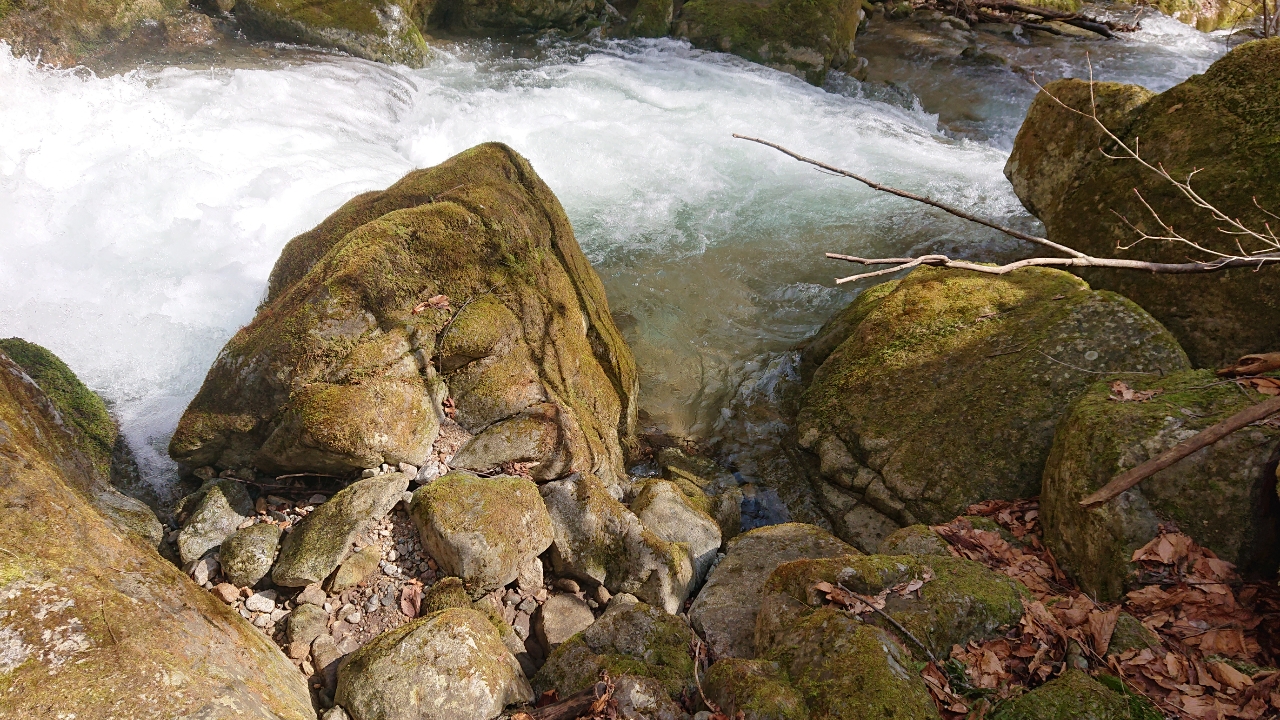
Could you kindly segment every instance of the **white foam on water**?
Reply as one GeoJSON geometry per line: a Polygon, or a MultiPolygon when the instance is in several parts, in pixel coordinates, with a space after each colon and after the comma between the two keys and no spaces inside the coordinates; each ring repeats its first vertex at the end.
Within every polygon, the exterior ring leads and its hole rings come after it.
{"type": "Polygon", "coordinates": [[[167,477],[166,440],[223,343],[252,316],[280,247],[358,192],[384,187],[415,167],[430,166],[481,141],[502,140],[527,156],[564,204],[581,242],[605,281],[614,310],[636,319],[628,334],[644,372],[646,403],[677,431],[695,422],[692,408],[729,365],[758,353],[786,349],[852,296],[831,286],[832,275],[848,270],[821,259],[824,250],[895,254],[928,247],[968,253],[1005,246],[987,235],[844,180],[825,177],[766,148],[731,138],[733,132],[769,138],[826,161],[1011,222],[1029,222],[1001,173],[1006,154],[985,143],[955,142],[938,134],[934,115],[822,91],[782,73],[666,40],[548,48],[538,59],[520,59],[484,44],[457,46],[423,70],[409,71],[341,57],[247,69],[144,69],[115,77],[41,69],[0,47],[0,333],[20,336],[49,347],[113,404],[149,478],[167,477]]]}

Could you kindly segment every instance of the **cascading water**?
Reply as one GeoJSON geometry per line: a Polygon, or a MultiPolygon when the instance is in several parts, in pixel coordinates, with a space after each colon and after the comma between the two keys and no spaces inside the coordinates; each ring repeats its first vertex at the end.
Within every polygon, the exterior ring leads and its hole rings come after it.
{"type": "MultiPolygon", "coordinates": [[[[481,43],[455,45],[424,70],[412,71],[329,55],[280,50],[276,59],[223,68],[149,67],[113,77],[39,68],[0,47],[0,331],[47,345],[112,403],[148,477],[168,478],[167,438],[223,342],[252,316],[280,247],[358,192],[386,186],[412,168],[432,165],[480,141],[502,140],[526,155],[563,202],[642,367],[643,404],[655,422],[676,433],[711,433],[734,394],[766,393],[789,366],[778,356],[853,296],[830,282],[843,268],[821,258],[823,250],[894,255],[928,249],[1007,256],[1020,249],[997,236],[851,183],[824,177],[765,148],[730,138],[733,132],[766,137],[825,160],[1015,225],[1034,226],[1000,173],[1013,132],[1034,90],[1010,68],[995,70],[984,109],[966,112],[987,139],[946,131],[948,81],[963,95],[969,86],[917,67],[902,71],[906,89],[918,84],[927,106],[897,85],[905,103],[881,102],[883,85],[836,79],[825,91],[769,69],[667,40],[507,48],[481,43]]],[[[1090,45],[1099,77],[1169,86],[1226,52],[1224,41],[1154,18],[1138,39],[1090,45]]],[[[1073,48],[1056,53],[1013,46],[1047,78],[1084,72],[1083,54],[1073,48]]]]}

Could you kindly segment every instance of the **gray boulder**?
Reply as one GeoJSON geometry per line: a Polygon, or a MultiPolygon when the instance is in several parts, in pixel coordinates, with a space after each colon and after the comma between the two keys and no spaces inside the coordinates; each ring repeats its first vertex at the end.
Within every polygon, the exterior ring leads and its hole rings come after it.
{"type": "Polygon", "coordinates": [[[705,585],[690,608],[689,615],[691,623],[704,636],[715,657],[755,658],[754,635],[756,621],[765,581],[779,564],[807,558],[820,558],[855,554],[857,550],[818,527],[796,523],[760,527],[729,541],[725,556],[710,574],[705,585]]]}
{"type": "Polygon", "coordinates": [[[574,595],[560,594],[551,597],[539,607],[533,619],[535,632],[539,641],[548,653],[575,635],[591,626],[596,619],[589,605],[583,600],[574,595]]]}
{"type": "Polygon", "coordinates": [[[659,480],[651,480],[645,484],[630,506],[645,528],[668,543],[682,543],[687,547],[694,573],[694,586],[700,584],[712,566],[721,544],[721,530],[718,524],[705,510],[701,509],[672,482],[659,480]]]}
{"type": "Polygon", "coordinates": [[[227,581],[239,587],[252,587],[269,573],[276,557],[282,532],[280,527],[270,523],[258,523],[245,528],[238,530],[221,543],[219,557],[223,573],[227,581]]]}
{"type": "Polygon", "coordinates": [[[497,631],[482,613],[456,608],[433,613],[380,636],[348,657],[339,670],[335,702],[346,710],[353,720],[487,720],[500,714],[507,705],[535,699],[515,657],[505,647],[497,631]]]}
{"type": "Polygon", "coordinates": [[[253,502],[242,484],[229,477],[213,481],[203,492],[202,497],[180,531],[177,543],[180,556],[184,564],[197,560],[210,550],[220,545],[237,530],[238,526],[253,513],[253,502]]]}
{"type": "Polygon", "coordinates": [[[278,585],[286,587],[300,587],[324,581],[350,553],[353,539],[387,515],[400,499],[411,479],[402,473],[388,473],[356,482],[334,495],[301,520],[284,538],[272,574],[272,580],[278,585]]]}
{"type": "Polygon", "coordinates": [[[554,541],[550,555],[554,572],[596,585],[603,585],[612,593],[628,593],[675,614],[688,596],[693,579],[693,571],[688,552],[680,546],[663,540],[645,528],[635,514],[615,499],[601,480],[592,475],[576,475],[566,479],[545,484],[540,490],[553,524],[554,541]]]}
{"type": "Polygon", "coordinates": [[[517,580],[520,570],[548,548],[553,540],[552,521],[535,484],[527,479],[508,476],[482,478],[468,473],[454,471],[415,491],[409,510],[425,547],[444,572],[462,579],[473,597],[479,597],[517,580]]]}
{"type": "Polygon", "coordinates": [[[290,643],[287,649],[287,653],[291,658],[298,659],[305,658],[308,654],[312,644],[317,637],[328,633],[328,625],[329,615],[322,608],[308,603],[304,603],[296,607],[289,615],[286,622],[287,637],[290,643]]]}

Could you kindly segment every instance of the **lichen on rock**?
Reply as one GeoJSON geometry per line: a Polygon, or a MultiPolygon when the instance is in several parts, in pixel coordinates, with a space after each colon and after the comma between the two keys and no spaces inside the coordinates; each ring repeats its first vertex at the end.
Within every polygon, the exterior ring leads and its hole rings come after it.
{"type": "Polygon", "coordinates": [[[256,467],[267,472],[346,472],[385,464],[423,465],[445,415],[444,401],[451,398],[458,422],[480,442],[500,432],[505,420],[534,414],[555,426],[527,463],[533,476],[546,479],[576,471],[593,472],[619,491],[626,482],[623,451],[634,443],[637,382],[634,361],[611,318],[602,285],[582,253],[558,201],[525,160],[505,145],[490,143],[470,149],[432,168],[415,171],[384,191],[362,194],[286,246],[273,270],[267,296],[256,318],[227,343],[173,434],[169,453],[187,466],[256,467]]]}
{"type": "Polygon", "coordinates": [[[1057,270],[1029,268],[998,276],[966,271],[920,268],[900,279],[868,290],[834,318],[806,345],[803,369],[813,373],[797,418],[797,443],[807,461],[837,535],[866,552],[875,552],[883,538],[901,526],[948,521],[974,502],[1036,495],[1056,424],[1069,402],[1108,372],[1169,373],[1188,368],[1187,358],[1169,332],[1140,308],[1116,294],[1094,290],[1074,276],[1057,270]]]}
{"type": "MultiPolygon", "coordinates": [[[[1047,84],[1028,110],[1004,171],[1024,205],[1044,223],[1048,239],[1092,255],[1161,262],[1184,262],[1190,257],[1211,260],[1179,243],[1137,241],[1138,237],[1116,214],[1152,235],[1165,236],[1144,203],[1183,236],[1232,253],[1237,236],[1220,233],[1221,220],[1186,199],[1171,183],[1135,162],[1109,159],[1102,151],[1107,145],[1091,119],[1066,108],[1088,112],[1093,101],[1103,124],[1132,147],[1139,137],[1141,156],[1181,180],[1194,170],[1193,187],[1226,215],[1260,230],[1280,206],[1280,152],[1274,140],[1280,129],[1280,80],[1273,71],[1280,58],[1280,38],[1241,44],[1201,73],[1158,95],[1137,86],[1066,79],[1047,84]]],[[[1095,287],[1118,292],[1138,303],[1172,331],[1197,367],[1222,367],[1246,353],[1270,351],[1280,330],[1280,268],[1270,266],[1192,275],[1151,274],[1102,269],[1081,269],[1079,273],[1095,287]]]]}
{"type": "Polygon", "coordinates": [[[1173,374],[1162,378],[1128,379],[1135,391],[1160,390],[1160,394],[1141,402],[1115,402],[1106,383],[1097,384],[1073,404],[1059,425],[1044,475],[1041,508],[1046,545],[1084,591],[1102,600],[1119,600],[1133,580],[1130,559],[1134,551],[1156,536],[1161,522],[1171,522],[1201,545],[1236,565],[1244,575],[1273,574],[1280,560],[1276,544],[1280,523],[1267,509],[1274,501],[1276,448],[1280,443],[1280,429],[1256,424],[1232,434],[1151,477],[1102,506],[1085,511],[1078,502],[1122,472],[1136,466],[1249,405],[1253,401],[1231,383],[1221,384],[1212,372],[1200,370],[1173,374]]]}

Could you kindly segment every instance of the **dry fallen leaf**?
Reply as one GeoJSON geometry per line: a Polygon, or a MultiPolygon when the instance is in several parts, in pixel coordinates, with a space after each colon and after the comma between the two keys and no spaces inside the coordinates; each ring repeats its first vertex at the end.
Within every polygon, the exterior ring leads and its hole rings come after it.
{"type": "Polygon", "coordinates": [[[429,308],[446,310],[450,308],[450,300],[448,296],[440,294],[431,297],[427,300],[416,305],[413,309],[412,314],[419,314],[429,308]]]}
{"type": "Polygon", "coordinates": [[[1110,384],[1111,393],[1108,399],[1121,402],[1145,402],[1162,393],[1163,389],[1156,389],[1140,391],[1135,391],[1126,383],[1117,379],[1110,384]]]}
{"type": "Polygon", "coordinates": [[[406,584],[402,589],[400,599],[400,608],[402,613],[411,619],[416,618],[419,614],[422,597],[422,592],[421,588],[415,584],[406,584]]]}

